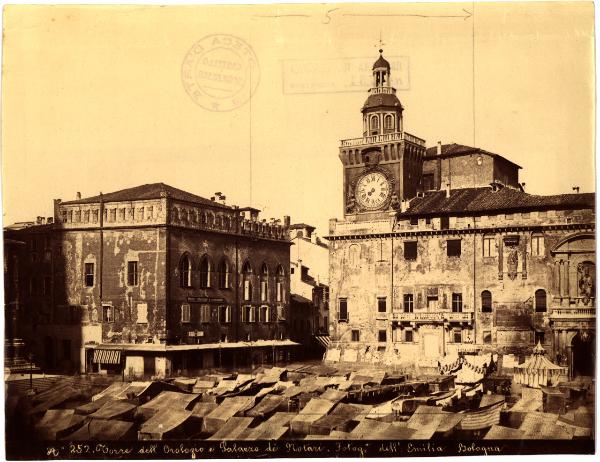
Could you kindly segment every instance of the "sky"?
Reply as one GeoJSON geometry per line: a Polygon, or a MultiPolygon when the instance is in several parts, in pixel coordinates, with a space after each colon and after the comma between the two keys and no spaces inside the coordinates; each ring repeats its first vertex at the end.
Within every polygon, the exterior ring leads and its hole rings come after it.
{"type": "Polygon", "coordinates": [[[521,178],[530,194],[570,193],[575,185],[583,192],[594,191],[594,84],[593,3],[540,3],[352,4],[171,7],[149,6],[9,6],[5,8],[2,89],[2,165],[4,225],[52,215],[52,199],[73,200],[79,191],[83,197],[159,181],[208,198],[221,191],[229,204],[261,208],[263,218],[291,216],[292,221],[313,224],[320,235],[328,235],[328,219],[343,217],[342,166],[338,156],[339,140],[362,136],[361,108],[371,81],[371,67],[381,47],[392,66],[392,77],[404,109],[404,130],[427,140],[427,147],[438,142],[474,145],[503,155],[523,167],[521,178]],[[198,68],[206,78],[195,81],[202,89],[192,89],[182,72],[194,61],[199,46],[204,51],[198,68]]]}

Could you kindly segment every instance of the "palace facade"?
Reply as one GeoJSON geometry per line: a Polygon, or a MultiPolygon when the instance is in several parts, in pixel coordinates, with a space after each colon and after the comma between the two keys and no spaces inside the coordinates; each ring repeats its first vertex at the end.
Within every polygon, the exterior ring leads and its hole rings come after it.
{"type": "Polygon", "coordinates": [[[166,376],[226,365],[241,367],[287,360],[294,342],[290,341],[288,328],[290,248],[288,233],[289,217],[284,222],[259,220],[259,210],[226,205],[216,197],[210,200],[161,183],[144,185],[98,196],[65,201],[55,200],[53,220],[5,230],[5,237],[24,243],[21,250],[20,300],[18,337],[24,339],[36,362],[44,370],[118,373],[132,377],[166,376]]]}
{"type": "Polygon", "coordinates": [[[592,375],[595,358],[595,194],[578,194],[543,196],[527,194],[519,181],[519,166],[505,157],[479,148],[450,143],[427,148],[424,140],[404,131],[403,107],[389,83],[390,65],[381,55],[373,67],[373,87],[362,109],[363,137],[342,140],[339,152],[344,174],[344,218],[330,220],[330,249],[331,345],[326,357],[330,361],[380,362],[413,366],[434,366],[444,355],[482,351],[521,356],[528,355],[539,340],[554,359],[569,366],[571,375],[592,375]]]}

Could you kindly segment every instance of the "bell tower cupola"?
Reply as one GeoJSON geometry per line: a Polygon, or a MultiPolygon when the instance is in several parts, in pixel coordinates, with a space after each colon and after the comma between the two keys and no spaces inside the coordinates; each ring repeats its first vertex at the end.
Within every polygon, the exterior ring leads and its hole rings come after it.
{"type": "Polygon", "coordinates": [[[383,50],[379,49],[380,56],[373,65],[373,86],[369,91],[369,95],[362,109],[363,117],[363,136],[373,136],[390,133],[402,132],[402,114],[403,108],[399,100],[396,95],[396,89],[391,86],[391,68],[390,64],[383,56],[383,50]]]}

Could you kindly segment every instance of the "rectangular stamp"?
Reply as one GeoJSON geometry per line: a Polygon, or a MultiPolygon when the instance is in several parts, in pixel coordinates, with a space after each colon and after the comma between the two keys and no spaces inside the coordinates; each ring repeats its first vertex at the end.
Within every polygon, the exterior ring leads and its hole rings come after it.
{"type": "MultiPolygon", "coordinates": [[[[283,60],[282,68],[283,94],[305,94],[355,92],[362,92],[374,86],[371,73],[373,62],[373,57],[365,58],[315,59],[283,60]]],[[[391,86],[399,90],[408,90],[410,86],[409,71],[409,56],[396,56],[390,57],[386,56],[393,70],[391,74],[391,86]]]]}

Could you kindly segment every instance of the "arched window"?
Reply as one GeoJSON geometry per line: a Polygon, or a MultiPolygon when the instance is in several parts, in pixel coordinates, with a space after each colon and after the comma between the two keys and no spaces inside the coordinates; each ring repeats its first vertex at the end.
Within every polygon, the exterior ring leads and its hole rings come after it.
{"type": "Polygon", "coordinates": [[[386,115],[384,121],[384,128],[387,129],[392,129],[394,128],[393,123],[393,119],[392,115],[386,115]]]}
{"type": "Polygon", "coordinates": [[[266,263],[263,263],[261,268],[260,283],[260,301],[264,302],[268,301],[268,280],[269,272],[266,263]]]}
{"type": "Polygon", "coordinates": [[[283,267],[279,265],[276,272],[276,302],[282,302],[285,300],[284,289],[284,283],[285,273],[283,267]]]}
{"type": "Polygon", "coordinates": [[[204,212],[200,212],[200,221],[201,225],[205,225],[207,220],[206,215],[204,212]]]}
{"type": "Polygon", "coordinates": [[[246,261],[242,268],[243,277],[244,297],[244,301],[250,301],[252,298],[252,275],[253,271],[249,261],[246,261]]]}
{"type": "Polygon", "coordinates": [[[219,279],[219,288],[225,289],[230,287],[230,272],[228,260],[224,256],[220,262],[218,267],[219,279]]]}
{"type": "Polygon", "coordinates": [[[481,294],[481,311],[484,312],[492,312],[492,295],[490,291],[486,290],[484,290],[481,294]]]}
{"type": "Polygon", "coordinates": [[[191,261],[188,255],[184,255],[180,262],[180,287],[185,288],[191,287],[191,282],[192,268],[191,261]]]}
{"type": "Polygon", "coordinates": [[[379,119],[377,115],[373,115],[370,120],[371,130],[378,130],[379,128],[379,119]]]}
{"type": "Polygon", "coordinates": [[[200,276],[200,287],[205,288],[211,287],[211,277],[212,267],[209,257],[205,255],[201,260],[199,268],[200,276]]]}
{"type": "Polygon", "coordinates": [[[547,310],[547,300],[546,291],[542,289],[539,289],[535,291],[535,311],[538,312],[546,312],[547,310]]]}
{"type": "Polygon", "coordinates": [[[222,217],[219,215],[217,215],[216,218],[216,226],[217,228],[221,228],[222,224],[222,217]]]}
{"type": "Polygon", "coordinates": [[[213,226],[214,220],[214,216],[210,211],[207,215],[207,225],[209,226],[213,226]]]}

